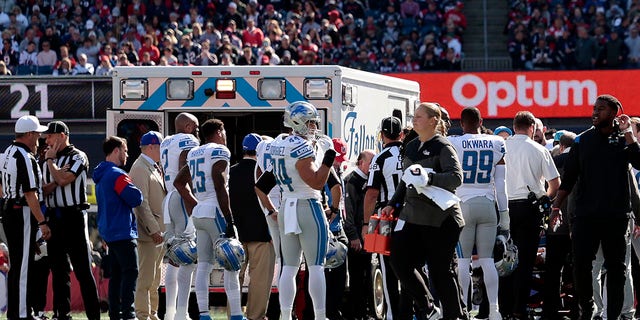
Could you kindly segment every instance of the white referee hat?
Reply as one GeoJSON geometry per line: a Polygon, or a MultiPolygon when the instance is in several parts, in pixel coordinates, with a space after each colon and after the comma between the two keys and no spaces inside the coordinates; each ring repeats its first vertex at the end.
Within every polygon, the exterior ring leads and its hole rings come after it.
{"type": "Polygon", "coordinates": [[[27,116],[23,116],[18,119],[15,125],[15,133],[39,132],[43,132],[47,130],[47,126],[40,125],[40,123],[37,117],[31,115],[27,116]]]}

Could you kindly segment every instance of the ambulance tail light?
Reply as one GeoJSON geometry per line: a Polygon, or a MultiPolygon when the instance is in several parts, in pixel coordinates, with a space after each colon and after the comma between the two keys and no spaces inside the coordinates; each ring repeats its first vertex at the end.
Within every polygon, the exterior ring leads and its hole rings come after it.
{"type": "Polygon", "coordinates": [[[191,79],[168,79],[167,82],[167,100],[189,100],[193,99],[194,95],[194,81],[191,79]]]}
{"type": "Polygon", "coordinates": [[[236,99],[236,84],[235,80],[231,79],[218,79],[216,82],[216,99],[236,99]]]}
{"type": "Polygon", "coordinates": [[[122,79],[120,83],[120,87],[121,97],[119,97],[123,100],[146,100],[148,96],[148,81],[145,79],[122,79]]]}
{"type": "Polygon", "coordinates": [[[286,95],[286,83],[284,79],[258,79],[258,93],[259,99],[266,100],[283,100],[286,95]]]}
{"type": "Polygon", "coordinates": [[[323,78],[318,78],[314,79],[304,79],[304,96],[306,99],[325,100],[331,99],[331,79],[323,78]]]}

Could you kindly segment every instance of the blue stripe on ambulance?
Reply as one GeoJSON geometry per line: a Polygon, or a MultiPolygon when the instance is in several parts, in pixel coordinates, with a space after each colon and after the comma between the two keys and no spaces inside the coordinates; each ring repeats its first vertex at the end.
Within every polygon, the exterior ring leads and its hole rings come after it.
{"type": "Polygon", "coordinates": [[[183,107],[200,107],[210,98],[204,94],[205,89],[209,88],[210,89],[215,90],[216,84],[216,78],[209,78],[205,81],[204,81],[194,93],[194,99],[184,102],[183,107]]]}
{"type": "Polygon", "coordinates": [[[252,107],[271,107],[271,104],[265,100],[258,99],[258,94],[256,89],[243,78],[236,78],[236,85],[238,94],[252,107]]]}
{"type": "Polygon", "coordinates": [[[298,101],[306,101],[306,100],[303,95],[300,91],[296,89],[294,85],[292,85],[290,81],[286,80],[286,98],[287,102],[292,103],[298,101]]]}
{"type": "Polygon", "coordinates": [[[138,110],[158,110],[166,101],[166,82],[164,82],[151,94],[147,100],[142,103],[138,110]]]}

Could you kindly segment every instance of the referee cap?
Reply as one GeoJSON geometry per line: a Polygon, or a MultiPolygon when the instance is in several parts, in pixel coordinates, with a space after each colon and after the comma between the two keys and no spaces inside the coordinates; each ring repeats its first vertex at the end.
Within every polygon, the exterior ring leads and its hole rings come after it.
{"type": "Polygon", "coordinates": [[[382,131],[389,135],[396,136],[402,131],[402,127],[401,120],[396,117],[392,116],[390,117],[384,118],[381,123],[381,131],[382,131]]]}
{"type": "Polygon", "coordinates": [[[41,125],[37,117],[31,115],[27,116],[23,116],[18,119],[15,125],[15,132],[18,133],[39,132],[41,133],[49,129],[45,126],[41,125]]]}
{"type": "Polygon", "coordinates": [[[163,139],[162,135],[159,132],[155,131],[149,131],[141,137],[140,144],[140,146],[152,145],[157,144],[157,145],[161,144],[161,143],[163,139]]]}
{"type": "Polygon", "coordinates": [[[69,134],[69,129],[68,127],[64,122],[60,121],[53,121],[48,123],[48,129],[43,133],[48,134],[62,133],[68,136],[69,134]]]}

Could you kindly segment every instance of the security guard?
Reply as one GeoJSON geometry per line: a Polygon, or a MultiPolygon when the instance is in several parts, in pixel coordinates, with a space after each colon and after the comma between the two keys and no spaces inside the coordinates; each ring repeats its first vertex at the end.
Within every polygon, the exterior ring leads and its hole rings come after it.
{"type": "Polygon", "coordinates": [[[3,225],[10,251],[11,267],[9,271],[7,289],[12,293],[8,295],[7,319],[24,319],[32,317],[32,311],[27,298],[27,293],[36,283],[28,273],[33,270],[28,266],[34,261],[35,245],[34,240],[38,227],[42,233],[42,239],[49,240],[51,233],[41,209],[39,202],[41,195],[41,173],[34,155],[38,144],[38,138],[48,127],[40,125],[39,120],[34,116],[23,116],[18,119],[15,125],[15,140],[4,152],[0,158],[0,167],[4,197],[3,206],[3,225]]]}
{"type": "Polygon", "coordinates": [[[100,318],[100,309],[95,280],[92,275],[91,262],[91,245],[88,237],[87,214],[88,205],[85,191],[87,178],[87,171],[89,164],[86,154],[69,143],[69,127],[62,121],[52,121],[45,132],[48,148],[45,154],[45,161],[43,165],[44,191],[49,220],[49,225],[55,234],[48,243],[48,253],[51,263],[53,277],[54,307],[58,320],[70,319],[70,277],[69,260],[73,267],[74,273],[81,287],[81,292],[87,316],[91,320],[100,318]]]}

